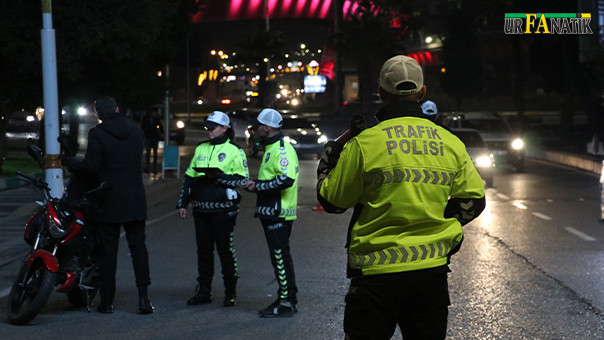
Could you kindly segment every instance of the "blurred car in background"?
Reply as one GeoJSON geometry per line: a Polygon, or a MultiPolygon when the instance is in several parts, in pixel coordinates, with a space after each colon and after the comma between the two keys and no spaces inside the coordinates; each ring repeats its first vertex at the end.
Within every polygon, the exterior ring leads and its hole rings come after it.
{"type": "Polygon", "coordinates": [[[18,140],[26,141],[30,139],[38,140],[40,131],[40,122],[34,113],[23,111],[15,111],[8,117],[6,129],[6,136],[8,141],[20,141],[18,140]]]}
{"type": "Polygon", "coordinates": [[[486,112],[468,112],[468,113],[448,115],[443,117],[442,124],[451,129],[467,128],[477,130],[482,138],[487,147],[493,155],[496,163],[500,167],[508,166],[518,173],[524,171],[525,152],[523,140],[513,133],[506,121],[494,113],[486,112]]]}
{"type": "Polygon", "coordinates": [[[240,108],[242,109],[231,110],[226,112],[229,117],[232,126],[234,131],[234,137],[235,141],[243,141],[247,140],[246,132],[251,124],[251,121],[256,118],[262,109],[258,108],[240,108]]]}
{"type": "MultiPolygon", "coordinates": [[[[176,118],[173,112],[169,112],[169,140],[174,142],[178,145],[183,145],[185,141],[186,134],[185,129],[185,125],[184,121],[176,118]]],[[[163,110],[158,110],[162,125],[165,125],[165,120],[163,110]]]]}
{"type": "MultiPolygon", "coordinates": [[[[293,147],[299,155],[304,154],[313,154],[319,157],[323,151],[324,144],[328,141],[328,137],[322,133],[319,127],[314,123],[305,118],[294,115],[285,115],[284,113],[282,126],[281,130],[285,137],[284,139],[291,143],[293,147]]],[[[251,156],[256,156],[264,148],[256,134],[255,129],[250,126],[247,131],[247,144],[251,156]]]]}
{"type": "Polygon", "coordinates": [[[474,129],[468,129],[460,128],[458,129],[452,129],[453,133],[463,142],[469,155],[484,181],[486,187],[492,187],[494,182],[495,160],[493,155],[486,146],[479,132],[474,129]]]}

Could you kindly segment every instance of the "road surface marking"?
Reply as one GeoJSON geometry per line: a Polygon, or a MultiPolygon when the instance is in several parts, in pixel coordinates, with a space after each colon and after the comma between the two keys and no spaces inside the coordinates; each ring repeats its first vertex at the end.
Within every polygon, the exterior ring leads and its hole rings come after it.
{"type": "Polygon", "coordinates": [[[513,202],[512,205],[520,209],[528,209],[526,208],[528,207],[523,204],[519,202],[513,202]]]}
{"type": "Polygon", "coordinates": [[[531,213],[535,216],[544,220],[552,220],[552,218],[548,216],[537,212],[536,212],[531,213]]]}
{"type": "Polygon", "coordinates": [[[496,196],[502,199],[507,200],[510,198],[506,195],[501,193],[497,193],[496,196]]]}
{"type": "Polygon", "coordinates": [[[574,228],[570,227],[565,227],[565,228],[569,233],[573,234],[586,241],[595,241],[596,239],[574,228]]]}

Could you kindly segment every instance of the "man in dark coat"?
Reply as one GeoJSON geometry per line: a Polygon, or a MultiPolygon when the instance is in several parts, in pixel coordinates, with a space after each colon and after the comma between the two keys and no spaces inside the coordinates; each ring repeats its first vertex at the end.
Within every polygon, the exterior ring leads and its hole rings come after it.
{"type": "Polygon", "coordinates": [[[150,113],[146,112],[141,122],[141,127],[144,133],[145,139],[145,167],[144,172],[148,173],[151,171],[155,174],[157,173],[157,158],[158,144],[162,134],[164,133],[163,126],[157,112],[157,109],[153,109],[150,113]],[[153,166],[152,171],[150,165],[150,159],[151,151],[153,154],[153,166]]]}
{"type": "Polygon", "coordinates": [[[108,188],[100,192],[97,198],[98,211],[95,218],[97,222],[101,241],[101,279],[100,292],[101,302],[97,310],[102,313],[112,313],[115,292],[117,257],[121,226],[125,228],[127,242],[131,253],[136,281],[139,294],[139,312],[143,314],[152,313],[154,309],[147,295],[147,288],[150,283],[148,256],[145,240],[145,221],[147,217],[146,197],[142,177],[141,161],[144,144],[143,130],[129,122],[127,118],[121,114],[114,99],[110,97],[100,97],[94,104],[97,115],[102,122],[89,131],[87,151],[83,160],[72,158],[66,160],[68,169],[73,172],[97,178],[99,183],[105,182],[108,188]]]}

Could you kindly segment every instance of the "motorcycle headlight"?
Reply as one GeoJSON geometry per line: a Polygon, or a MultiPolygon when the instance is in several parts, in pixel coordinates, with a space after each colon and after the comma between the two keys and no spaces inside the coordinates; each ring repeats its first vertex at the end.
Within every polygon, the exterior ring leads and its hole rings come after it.
{"type": "Polygon", "coordinates": [[[176,126],[180,129],[184,128],[185,126],[184,122],[180,120],[178,122],[177,120],[176,126]]]}
{"type": "Polygon", "coordinates": [[[513,150],[519,150],[523,149],[524,145],[523,139],[517,138],[513,140],[511,144],[513,150]]]}
{"type": "Polygon", "coordinates": [[[54,214],[49,213],[48,216],[48,230],[53,238],[57,239],[61,239],[65,237],[67,235],[67,231],[66,230],[62,228],[60,220],[56,217],[52,215],[54,214]]]}
{"type": "Polygon", "coordinates": [[[316,141],[320,144],[323,144],[327,142],[328,140],[327,136],[323,135],[321,135],[318,139],[318,141],[316,141]]]}

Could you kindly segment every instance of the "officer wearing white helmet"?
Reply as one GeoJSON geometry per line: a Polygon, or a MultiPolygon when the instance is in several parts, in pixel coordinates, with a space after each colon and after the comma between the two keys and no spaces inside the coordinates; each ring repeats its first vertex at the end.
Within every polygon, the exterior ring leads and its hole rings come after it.
{"type": "Polygon", "coordinates": [[[186,172],[177,206],[179,217],[185,219],[188,205],[192,204],[196,232],[198,269],[198,285],[196,294],[187,301],[187,305],[194,305],[210,303],[212,294],[212,281],[214,273],[214,244],[220,259],[225,290],[224,306],[228,307],[236,305],[236,286],[239,275],[237,269],[237,259],[233,243],[233,234],[241,196],[237,189],[240,185],[248,180],[249,175],[245,152],[231,140],[233,131],[230,125],[230,118],[223,112],[214,110],[203,124],[209,132],[209,140],[199,144],[186,172]]]}

